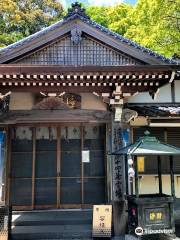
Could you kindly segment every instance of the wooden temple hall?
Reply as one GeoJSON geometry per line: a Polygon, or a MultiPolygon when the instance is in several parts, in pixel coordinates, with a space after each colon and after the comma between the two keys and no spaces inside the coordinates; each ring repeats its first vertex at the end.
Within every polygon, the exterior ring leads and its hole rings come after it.
{"type": "MultiPolygon", "coordinates": [[[[90,19],[80,4],[74,3],[64,19],[18,42],[0,50],[0,128],[2,137],[1,148],[1,200],[15,211],[29,211],[37,213],[52,209],[58,212],[62,209],[91,209],[93,205],[104,204],[113,204],[113,223],[115,235],[121,234],[124,228],[123,213],[125,209],[125,191],[126,179],[124,173],[124,159],[108,154],[132,142],[147,129],[154,135],[162,137],[161,140],[165,141],[171,137],[171,143],[180,146],[180,112],[177,101],[180,76],[180,67],[175,61],[168,59],[121,36],[107,29],[90,19]]],[[[145,164],[143,172],[150,192],[153,188],[156,174],[156,167],[145,164]]],[[[180,165],[177,164],[177,179],[180,174],[180,165]]],[[[146,184],[143,188],[147,190],[146,184]]]]}

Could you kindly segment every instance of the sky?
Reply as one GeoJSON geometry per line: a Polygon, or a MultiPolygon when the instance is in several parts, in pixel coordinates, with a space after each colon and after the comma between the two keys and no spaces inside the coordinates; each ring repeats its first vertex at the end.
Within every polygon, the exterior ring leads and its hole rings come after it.
{"type": "MultiPolygon", "coordinates": [[[[135,4],[137,0],[79,0],[79,2],[81,2],[85,4],[92,5],[101,6],[105,5],[107,6],[111,6],[115,4],[122,3],[128,3],[133,5],[135,4]]],[[[69,4],[70,6],[72,2],[76,2],[73,0],[64,0],[62,1],[64,6],[67,7],[69,4]]]]}

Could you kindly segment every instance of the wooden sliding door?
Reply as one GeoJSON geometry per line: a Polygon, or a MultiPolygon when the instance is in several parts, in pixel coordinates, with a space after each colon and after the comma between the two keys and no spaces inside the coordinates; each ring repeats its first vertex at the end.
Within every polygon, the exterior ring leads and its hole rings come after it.
{"type": "Polygon", "coordinates": [[[10,169],[10,202],[14,209],[34,209],[57,208],[66,208],[85,207],[94,204],[105,203],[105,185],[106,180],[105,167],[105,125],[70,124],[72,125],[66,125],[38,127],[18,126],[11,129],[10,146],[11,144],[10,169]],[[84,152],[87,155],[85,160],[83,157],[84,152]]]}
{"type": "Polygon", "coordinates": [[[10,135],[9,148],[11,152],[10,155],[10,181],[10,204],[16,209],[32,209],[32,184],[33,180],[32,176],[33,168],[33,153],[34,149],[33,142],[33,128],[19,127],[17,128],[11,128],[10,135]]]}
{"type": "Polygon", "coordinates": [[[56,208],[57,204],[57,168],[57,161],[59,161],[59,159],[57,159],[57,128],[53,127],[39,127],[35,129],[36,131],[36,139],[35,162],[35,167],[34,190],[34,207],[39,209],[48,208],[56,208]]]}
{"type": "Polygon", "coordinates": [[[82,132],[82,128],[79,126],[65,126],[61,128],[61,138],[60,145],[61,143],[60,176],[60,204],[62,207],[75,206],[79,207],[82,203],[82,169],[81,152],[82,132]]]}

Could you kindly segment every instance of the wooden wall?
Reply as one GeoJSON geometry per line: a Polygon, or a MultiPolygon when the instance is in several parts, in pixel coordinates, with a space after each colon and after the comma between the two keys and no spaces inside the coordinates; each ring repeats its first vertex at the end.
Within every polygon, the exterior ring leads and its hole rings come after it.
{"type": "MultiPolygon", "coordinates": [[[[15,92],[11,94],[10,103],[10,110],[32,110],[34,106],[37,102],[36,102],[37,97],[36,95],[32,93],[27,93],[15,92]]],[[[107,105],[103,102],[102,98],[101,98],[89,93],[82,93],[80,94],[81,98],[81,109],[94,110],[99,110],[106,111],[107,109],[107,105]]]]}
{"type": "Polygon", "coordinates": [[[50,65],[54,64],[80,66],[87,65],[110,66],[125,65],[129,65],[141,64],[141,62],[123,53],[119,52],[112,48],[104,44],[89,37],[90,36],[83,35],[81,40],[78,44],[74,44],[71,40],[70,34],[49,45],[32,53],[25,57],[15,62],[15,63],[32,64],[46,64],[50,65]]]}

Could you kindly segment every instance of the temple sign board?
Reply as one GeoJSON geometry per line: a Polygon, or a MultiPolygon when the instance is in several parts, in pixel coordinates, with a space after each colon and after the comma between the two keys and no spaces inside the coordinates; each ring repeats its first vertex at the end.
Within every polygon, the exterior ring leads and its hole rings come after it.
{"type": "Polygon", "coordinates": [[[93,208],[93,237],[111,237],[112,221],[112,205],[94,205],[93,208]]]}

